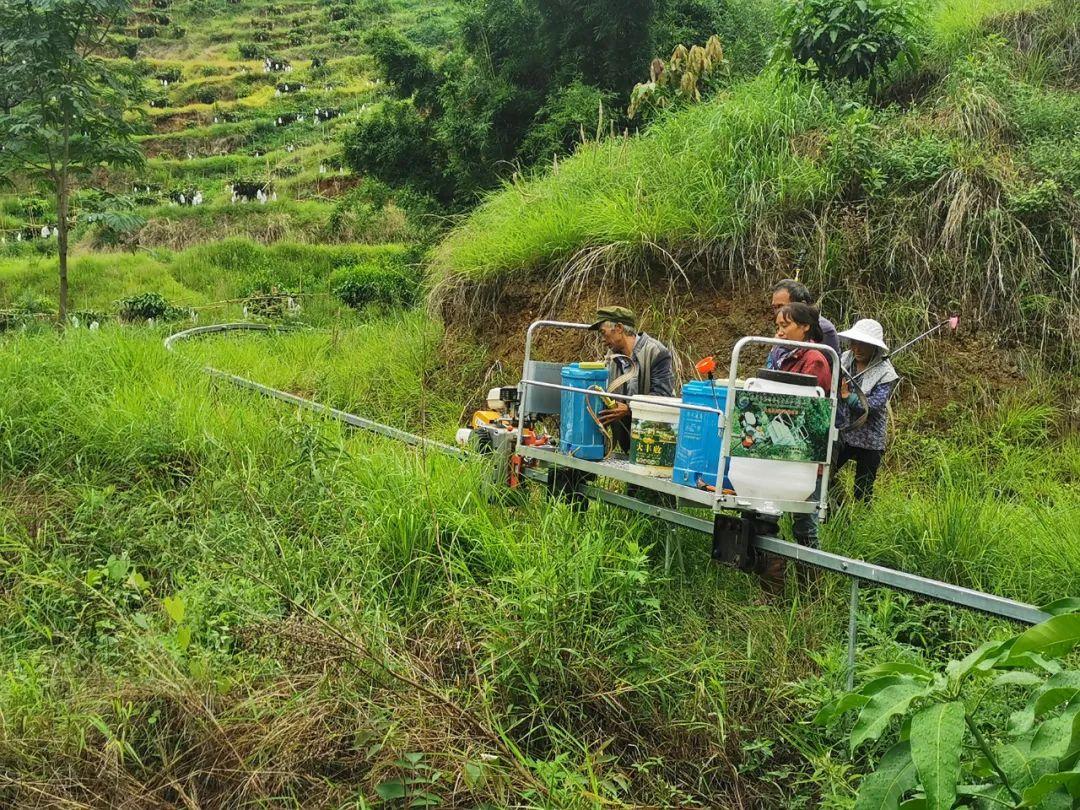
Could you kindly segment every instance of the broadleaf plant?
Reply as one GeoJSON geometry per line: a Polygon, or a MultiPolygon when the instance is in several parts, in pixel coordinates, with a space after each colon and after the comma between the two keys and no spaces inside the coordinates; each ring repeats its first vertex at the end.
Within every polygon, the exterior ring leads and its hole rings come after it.
{"type": "Polygon", "coordinates": [[[984,644],[963,659],[949,662],[940,673],[904,661],[873,666],[862,686],[843,695],[820,711],[816,721],[826,725],[857,711],[849,739],[852,753],[896,727],[896,740],[861,783],[855,810],[946,810],[953,807],[1066,809],[1080,807],[1080,670],[1068,668],[1061,661],[1080,644],[1080,600],[1064,599],[1043,608],[1052,617],[1007,640],[984,644]],[[989,697],[1016,707],[1006,724],[979,716],[989,697]],[[1027,698],[1021,707],[1016,700],[1018,693],[1027,698]]]}

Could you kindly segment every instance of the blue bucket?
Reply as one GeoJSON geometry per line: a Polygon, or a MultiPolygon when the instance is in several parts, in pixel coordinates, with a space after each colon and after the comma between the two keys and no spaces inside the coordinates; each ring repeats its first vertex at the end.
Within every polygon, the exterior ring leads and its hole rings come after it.
{"type": "MultiPolygon", "coordinates": [[[[675,483],[696,488],[701,481],[715,488],[724,425],[720,421],[720,414],[685,409],[680,412],[673,477],[675,483]]],[[[727,381],[694,381],[686,382],[682,389],[682,403],[725,410],[727,398],[727,381]]],[[[725,475],[724,488],[731,488],[725,475]]]]}
{"type": "MultiPolygon", "coordinates": [[[[598,461],[605,457],[605,437],[593,415],[606,408],[598,394],[587,394],[562,390],[560,408],[560,452],[580,459],[598,461]]],[[[593,386],[606,390],[608,375],[607,369],[582,369],[578,363],[563,366],[561,373],[562,385],[578,388],[589,388],[593,386]]]]}

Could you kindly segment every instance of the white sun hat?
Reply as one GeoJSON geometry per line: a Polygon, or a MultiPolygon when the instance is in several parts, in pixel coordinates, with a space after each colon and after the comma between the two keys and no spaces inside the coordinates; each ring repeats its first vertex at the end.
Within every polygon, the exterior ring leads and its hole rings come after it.
{"type": "Polygon", "coordinates": [[[855,341],[877,347],[884,351],[888,352],[888,347],[884,340],[883,328],[878,321],[866,318],[858,320],[851,328],[838,334],[839,338],[855,341]]]}

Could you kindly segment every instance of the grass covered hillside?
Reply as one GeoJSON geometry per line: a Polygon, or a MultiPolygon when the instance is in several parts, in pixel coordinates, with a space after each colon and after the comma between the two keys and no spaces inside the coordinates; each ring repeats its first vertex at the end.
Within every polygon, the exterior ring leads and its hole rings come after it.
{"type": "MultiPolygon", "coordinates": [[[[206,363],[429,435],[445,438],[458,423],[460,403],[484,387],[474,351],[449,356],[443,331],[420,314],[305,305],[290,333],[213,337],[163,350],[161,337],[176,327],[106,324],[95,330],[28,327],[5,335],[0,360],[0,659],[0,799],[9,806],[397,807],[422,797],[433,806],[555,807],[638,806],[852,807],[856,788],[884,751],[881,743],[850,755],[842,729],[811,722],[845,678],[846,582],[826,576],[768,602],[752,576],[708,564],[708,541],[599,504],[583,514],[535,489],[514,495],[494,484],[488,463],[433,456],[312,418],[210,379],[200,367],[206,363]]],[[[1052,405],[1019,392],[968,410],[959,400],[932,436],[920,430],[937,410],[904,408],[874,506],[848,504],[823,529],[825,548],[1039,604],[1073,592],[1080,572],[1080,539],[1075,530],[1080,447],[1052,405]]],[[[1015,630],[1002,622],[868,587],[860,596],[859,678],[885,659],[932,666],[1015,630]]],[[[319,264],[318,256],[232,247],[232,253],[203,251],[159,272],[192,285],[208,267],[238,287],[265,262],[299,271],[319,264]]],[[[987,698],[977,709],[986,734],[1024,696],[987,698]]]]}
{"type": "Polygon", "coordinates": [[[653,270],[676,280],[682,273],[761,283],[799,270],[811,288],[828,291],[830,313],[869,311],[884,297],[929,296],[938,308],[954,307],[989,318],[995,332],[1052,342],[1060,356],[1070,355],[1078,337],[1080,145],[1080,24],[1076,4],[1059,0],[937,0],[917,7],[917,60],[896,69],[870,93],[865,84],[821,83],[770,69],[752,78],[734,81],[707,100],[670,109],[638,136],[590,139],[569,159],[521,178],[492,194],[440,245],[434,257],[437,302],[452,303],[458,296],[532,277],[549,279],[557,290],[606,277],[641,278],[653,270]]]}
{"type": "MultiPolygon", "coordinates": [[[[116,60],[141,75],[145,102],[128,115],[139,127],[135,142],[147,160],[140,168],[99,171],[74,194],[75,238],[81,250],[181,248],[231,237],[245,237],[265,243],[287,240],[311,243],[399,241],[417,236],[387,190],[361,181],[342,160],[342,135],[385,91],[373,68],[365,36],[379,26],[401,31],[433,48],[446,48],[456,28],[453,5],[394,0],[354,3],[275,3],[223,0],[149,0],[137,3],[123,30],[111,38],[116,60]]],[[[55,205],[45,188],[15,176],[0,191],[0,233],[7,256],[54,253],[55,239],[42,238],[41,228],[56,226],[55,205]]]]}

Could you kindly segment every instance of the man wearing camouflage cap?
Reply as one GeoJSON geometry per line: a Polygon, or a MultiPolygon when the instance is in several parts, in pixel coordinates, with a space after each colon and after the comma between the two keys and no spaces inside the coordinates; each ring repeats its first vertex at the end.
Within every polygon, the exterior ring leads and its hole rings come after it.
{"type": "MultiPolygon", "coordinates": [[[[659,341],[638,330],[636,316],[633,311],[621,306],[606,306],[598,308],[595,321],[590,328],[599,332],[608,348],[608,391],[626,396],[645,394],[659,396],[673,396],[675,381],[672,352],[659,341]]],[[[618,400],[614,406],[600,412],[598,416],[601,423],[610,427],[615,441],[623,450],[629,450],[631,409],[627,403],[618,400]]]]}

